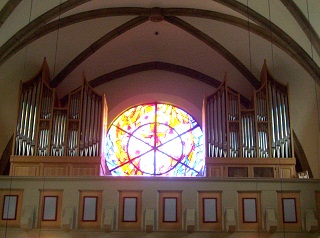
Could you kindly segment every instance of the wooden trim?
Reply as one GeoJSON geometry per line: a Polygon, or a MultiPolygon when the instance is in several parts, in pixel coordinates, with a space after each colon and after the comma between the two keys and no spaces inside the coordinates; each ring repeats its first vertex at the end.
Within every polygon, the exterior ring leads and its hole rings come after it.
{"type": "Polygon", "coordinates": [[[20,223],[22,214],[22,209],[23,193],[24,191],[23,190],[15,189],[14,190],[8,189],[3,189],[2,191],[1,189],[0,200],[0,216],[1,214],[0,221],[0,226],[16,227],[20,227],[20,223]],[[4,206],[5,196],[15,196],[17,197],[16,212],[15,219],[3,219],[4,206]]]}
{"type": "Polygon", "coordinates": [[[261,204],[261,191],[255,192],[257,191],[238,191],[238,204],[239,212],[238,217],[239,229],[245,231],[257,231],[261,230],[262,226],[261,204]],[[245,221],[244,198],[245,199],[253,199],[255,200],[256,212],[256,221],[249,221],[251,222],[245,221]]]}
{"type": "Polygon", "coordinates": [[[255,198],[242,198],[242,202],[243,214],[243,223],[257,223],[258,214],[256,213],[258,213],[257,210],[257,199],[255,198]],[[254,202],[255,208],[254,206],[255,212],[255,219],[251,221],[246,221],[246,213],[245,204],[245,200],[254,200],[254,202]]]}
{"type": "Polygon", "coordinates": [[[206,165],[215,165],[219,164],[228,165],[230,164],[235,165],[295,165],[295,158],[227,158],[229,157],[223,158],[217,158],[207,157],[205,158],[206,162],[206,165]]]}
{"type": "Polygon", "coordinates": [[[44,199],[43,203],[42,214],[42,218],[41,216],[42,221],[56,221],[57,219],[57,213],[59,197],[57,196],[44,196],[43,199],[44,199]],[[55,198],[55,212],[54,219],[46,219],[44,218],[45,214],[46,200],[46,198],[55,198]]]}
{"type": "MultiPolygon", "coordinates": [[[[161,198],[163,199],[163,218],[162,222],[171,222],[175,223],[178,222],[178,215],[177,211],[178,213],[177,202],[178,204],[177,199],[177,197],[165,197],[161,198]],[[174,211],[174,218],[175,219],[171,220],[166,219],[166,215],[168,211],[168,208],[166,208],[167,202],[170,200],[175,201],[174,208],[175,208],[174,211]]],[[[169,209],[170,211],[170,208],[169,209]]]]}
{"type": "MultiPolygon", "coordinates": [[[[17,195],[4,195],[3,200],[2,214],[1,219],[4,220],[16,220],[17,216],[17,209],[19,200],[19,196],[17,195]],[[14,211],[14,217],[12,218],[7,218],[8,214],[4,214],[5,210],[6,200],[7,197],[9,197],[9,202],[11,198],[11,197],[15,197],[16,201],[14,211]],[[5,215],[6,217],[6,218],[4,217],[5,215]]],[[[9,204],[8,205],[9,207],[9,204]]]]}
{"type": "Polygon", "coordinates": [[[315,196],[316,212],[316,216],[318,223],[319,228],[320,226],[320,191],[316,190],[318,191],[315,191],[315,196]]]}
{"type": "Polygon", "coordinates": [[[297,210],[296,199],[294,198],[282,198],[282,204],[283,210],[282,208],[283,223],[297,223],[298,219],[297,221],[297,210]],[[294,204],[293,203],[294,207],[294,216],[295,216],[293,221],[286,221],[285,218],[285,208],[284,210],[285,204],[285,200],[293,200],[294,204]]]}
{"type": "Polygon", "coordinates": [[[301,211],[300,196],[300,192],[298,191],[277,191],[278,203],[278,213],[279,229],[291,231],[302,230],[302,220],[301,211]],[[294,199],[295,203],[296,213],[296,222],[286,222],[285,223],[284,218],[283,199],[294,199]]]}
{"type": "Polygon", "coordinates": [[[122,218],[122,222],[137,222],[137,218],[138,202],[138,198],[136,197],[123,197],[123,206],[122,210],[123,210],[122,218]],[[125,215],[126,211],[125,206],[126,208],[125,203],[126,205],[126,199],[135,199],[135,203],[134,218],[133,220],[125,220],[125,215]]]}
{"type": "Polygon", "coordinates": [[[218,204],[217,198],[202,198],[202,222],[205,223],[217,223],[218,221],[218,214],[217,216],[218,207],[217,202],[218,204]],[[207,221],[205,217],[206,212],[205,207],[205,200],[214,200],[215,202],[215,216],[213,220],[214,221],[207,221]]]}
{"type": "Polygon", "coordinates": [[[178,190],[174,191],[162,190],[157,192],[159,192],[159,198],[158,219],[158,226],[159,230],[181,230],[182,228],[182,191],[178,190]],[[172,198],[176,199],[176,221],[170,222],[172,221],[165,221],[164,217],[165,217],[164,211],[165,202],[164,204],[165,198],[172,198]]]}
{"type": "Polygon", "coordinates": [[[83,199],[82,218],[82,222],[96,222],[97,220],[97,215],[98,201],[98,197],[96,196],[84,196],[83,199]],[[86,209],[86,203],[87,199],[95,199],[95,204],[94,215],[94,219],[85,219],[86,213],[85,215],[86,209]]]}
{"type": "Polygon", "coordinates": [[[79,193],[79,200],[78,221],[78,228],[83,229],[83,228],[90,229],[96,229],[101,228],[102,210],[102,191],[100,190],[80,190],[79,193]],[[95,220],[84,220],[85,197],[86,198],[96,198],[96,205],[95,220]]]}
{"type": "Polygon", "coordinates": [[[199,210],[198,218],[199,230],[204,231],[221,231],[222,229],[222,191],[198,191],[198,212],[199,210]],[[208,222],[204,221],[205,212],[204,211],[204,202],[203,204],[204,199],[216,199],[216,222],[208,222]]]}
{"type": "Polygon", "coordinates": [[[119,197],[118,218],[118,228],[121,229],[141,230],[142,228],[142,190],[119,190],[119,197]],[[125,199],[128,198],[134,198],[136,199],[135,220],[133,221],[125,221],[124,217],[125,213],[125,199]]]}
{"type": "Polygon", "coordinates": [[[27,163],[49,163],[47,164],[53,163],[58,164],[65,163],[63,164],[75,163],[77,164],[82,163],[80,164],[93,163],[100,162],[101,158],[100,156],[91,156],[93,157],[85,156],[11,156],[10,162],[14,162],[16,163],[20,162],[27,163]]]}
{"type": "Polygon", "coordinates": [[[45,189],[47,190],[40,190],[40,196],[38,216],[38,224],[40,228],[59,228],[61,224],[62,210],[62,206],[63,190],[49,190],[45,189]],[[44,218],[45,200],[46,197],[57,197],[56,204],[55,219],[51,220],[43,219],[44,218]]]}
{"type": "Polygon", "coordinates": [[[246,166],[228,166],[227,169],[227,177],[252,177],[250,176],[249,175],[249,168],[246,166]],[[233,169],[241,171],[240,173],[232,173],[237,171],[234,171],[230,170],[233,169]],[[234,174],[233,175],[233,176],[230,175],[234,174]],[[241,173],[244,172],[243,174],[241,173]]]}

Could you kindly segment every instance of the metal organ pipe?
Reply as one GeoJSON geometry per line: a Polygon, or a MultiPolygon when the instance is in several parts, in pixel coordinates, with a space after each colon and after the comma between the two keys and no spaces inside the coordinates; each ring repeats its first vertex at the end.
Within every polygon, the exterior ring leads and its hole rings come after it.
{"type": "Polygon", "coordinates": [[[22,85],[21,88],[20,104],[18,114],[18,120],[16,129],[15,148],[14,153],[15,155],[28,156],[35,155],[35,138],[37,119],[39,103],[40,92],[41,86],[40,81],[38,78],[33,82],[29,83],[26,85],[22,85]]]}
{"type": "Polygon", "coordinates": [[[289,119],[288,102],[288,98],[287,94],[280,91],[276,86],[269,84],[269,92],[272,96],[272,100],[270,104],[271,115],[274,133],[272,133],[272,143],[273,157],[280,158],[287,158],[291,157],[291,144],[290,139],[291,137],[289,119]]]}
{"type": "Polygon", "coordinates": [[[13,150],[13,154],[19,156],[88,156],[100,156],[100,148],[103,110],[102,109],[102,97],[93,92],[85,82],[82,88],[69,95],[69,99],[68,108],[53,108],[54,100],[54,89],[49,88],[43,81],[40,76],[26,83],[21,83],[21,90],[18,113],[13,150]]]}
{"type": "Polygon", "coordinates": [[[78,91],[72,94],[70,94],[69,113],[69,122],[68,137],[68,141],[67,145],[68,147],[67,152],[67,156],[78,156],[78,138],[79,136],[78,121],[80,118],[81,95],[81,91],[78,90],[78,91]]]}
{"type": "Polygon", "coordinates": [[[228,153],[228,149],[227,122],[227,116],[226,103],[226,96],[224,87],[220,88],[216,94],[209,98],[207,98],[206,109],[206,120],[208,124],[207,135],[208,152],[208,156],[213,157],[227,157],[228,153]]]}
{"type": "Polygon", "coordinates": [[[62,156],[64,155],[65,147],[65,140],[66,120],[67,117],[65,113],[61,111],[56,111],[53,117],[53,123],[54,127],[52,131],[51,153],[51,156],[62,156]]]}
{"type": "MultiPolygon", "coordinates": [[[[239,157],[239,128],[237,125],[238,123],[234,124],[230,124],[229,129],[229,156],[232,157],[239,157]]],[[[230,93],[228,95],[228,106],[229,104],[228,111],[228,119],[230,122],[234,122],[238,120],[238,110],[239,112],[238,103],[238,97],[230,93]]]]}

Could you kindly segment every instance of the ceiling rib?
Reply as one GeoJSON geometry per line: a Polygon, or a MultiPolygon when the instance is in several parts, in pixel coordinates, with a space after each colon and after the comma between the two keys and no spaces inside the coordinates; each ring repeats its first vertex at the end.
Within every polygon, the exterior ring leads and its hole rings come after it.
{"type": "Polygon", "coordinates": [[[73,70],[89,57],[98,50],[106,44],[118,36],[131,29],[139,25],[148,20],[148,17],[136,17],[113,30],[100,38],[83,51],[70,62],[65,68],[61,70],[58,74],[49,84],[53,87],[57,87],[73,70]]]}
{"type": "Polygon", "coordinates": [[[113,71],[114,72],[107,73],[94,79],[89,82],[92,87],[96,87],[122,77],[136,73],[153,70],[163,70],[183,75],[196,79],[213,87],[217,88],[221,85],[221,81],[195,70],[189,68],[184,66],[169,63],[165,62],[153,61],[155,62],[150,62],[134,65],[117,70],[113,71]]]}
{"type": "MultiPolygon", "coordinates": [[[[103,46],[116,37],[128,30],[148,20],[150,18],[143,16],[134,19],[126,23],[112,31],[108,33],[95,42],[93,44],[83,51],[66,66],[50,83],[52,87],[57,87],[76,67],[89,57],[96,51],[103,46]]],[[[202,32],[180,19],[175,17],[166,17],[165,20],[174,25],[182,29],[191,34],[203,42],[216,51],[229,61],[234,67],[238,69],[241,74],[257,89],[260,87],[260,82],[239,60],[220,44],[202,32]]]]}
{"type": "MultiPolygon", "coordinates": [[[[242,4],[226,1],[228,6],[235,8],[238,6],[242,6],[241,12],[246,15],[249,14],[250,18],[254,18],[256,22],[264,24],[264,28],[255,24],[249,23],[242,19],[224,14],[211,11],[196,9],[174,8],[160,9],[165,16],[182,16],[199,17],[221,21],[250,31],[272,42],[286,52],[298,62],[314,79],[320,86],[320,69],[305,51],[292,39],[287,35],[283,35],[280,28],[271,38],[270,27],[268,28],[269,21],[252,10],[248,10],[247,7],[242,4]],[[279,36],[279,30],[281,34],[279,36]]],[[[0,53],[0,65],[4,63],[9,58],[18,51],[33,41],[59,28],[63,27],[83,21],[100,17],[113,16],[132,15],[149,16],[153,9],[154,8],[112,8],[108,9],[99,9],[80,13],[54,21],[43,26],[38,25],[33,29],[27,26],[25,27],[30,30],[27,34],[23,35],[20,40],[10,47],[1,46],[0,50],[3,54],[0,53]]],[[[42,18],[50,17],[51,14],[44,14],[42,18]]],[[[222,3],[222,0],[214,0],[222,3]]],[[[17,36],[21,35],[18,31],[17,36]]],[[[80,0],[84,2],[89,0],[80,0]]],[[[71,4],[67,7],[71,8],[71,4]]],[[[9,44],[12,39],[7,42],[9,44]]],[[[49,21],[47,19],[43,21],[49,21]]]]}
{"type": "Polygon", "coordinates": [[[20,30],[15,34],[5,43],[0,47],[0,65],[5,62],[2,62],[2,57],[11,52],[11,51],[16,52],[18,52],[14,50],[17,44],[18,46],[22,40],[23,41],[26,37],[33,34],[37,29],[38,29],[45,24],[56,17],[74,8],[91,0],[69,0],[55,7],[38,17],[32,21],[27,25],[20,30]]]}
{"type": "Polygon", "coordinates": [[[291,14],[296,20],[299,25],[304,32],[307,37],[310,41],[312,45],[318,54],[319,56],[320,54],[320,39],[314,28],[312,26],[309,21],[295,3],[291,0],[282,0],[280,1],[284,4],[291,14]]]}
{"type": "Polygon", "coordinates": [[[3,24],[6,20],[11,14],[19,4],[22,0],[9,0],[6,4],[2,9],[0,12],[0,28],[1,28],[3,24]]]}
{"type": "Polygon", "coordinates": [[[189,33],[209,46],[216,51],[231,63],[251,84],[257,90],[260,86],[260,82],[251,72],[246,66],[242,64],[240,60],[239,60],[231,53],[219,43],[210,37],[191,25],[180,19],[176,17],[165,17],[165,20],[189,33]]]}
{"type": "Polygon", "coordinates": [[[312,76],[318,85],[320,85],[320,69],[314,61],[298,43],[296,42],[287,34],[276,25],[264,17],[240,2],[232,0],[212,0],[224,5],[245,16],[248,17],[266,29],[269,29],[270,35],[270,39],[274,35],[282,39],[291,49],[293,53],[291,56],[295,58],[300,65],[312,76]]]}
{"type": "MultiPolygon", "coordinates": [[[[149,62],[133,65],[113,71],[114,72],[107,73],[94,79],[89,82],[90,86],[94,88],[109,82],[113,80],[133,74],[153,70],[162,70],[178,74],[187,76],[194,79],[207,84],[215,88],[217,88],[221,85],[221,81],[218,80],[212,77],[195,70],[189,68],[184,66],[169,63],[165,62],[153,61],[155,62],[149,62]]],[[[247,98],[240,94],[241,104],[248,108],[251,103],[247,98]]],[[[68,101],[68,94],[60,99],[61,102],[64,103],[68,101]]],[[[232,91],[238,93],[237,91],[231,88],[232,91]]]]}

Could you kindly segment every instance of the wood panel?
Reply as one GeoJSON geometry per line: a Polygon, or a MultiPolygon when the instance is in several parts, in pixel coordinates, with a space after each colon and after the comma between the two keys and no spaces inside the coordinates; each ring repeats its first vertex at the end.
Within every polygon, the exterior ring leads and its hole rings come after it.
{"type": "Polygon", "coordinates": [[[158,222],[158,226],[159,230],[166,230],[170,231],[175,230],[182,230],[182,191],[167,191],[169,190],[161,191],[158,191],[159,197],[158,222]],[[176,220],[174,221],[166,221],[164,220],[165,216],[165,199],[170,199],[176,199],[176,220]]]}
{"type": "Polygon", "coordinates": [[[120,190],[119,193],[119,197],[118,218],[118,228],[120,229],[124,229],[141,230],[142,228],[142,192],[141,190],[137,191],[125,190],[120,190]],[[135,214],[125,214],[125,203],[126,199],[135,199],[136,203],[136,207],[134,211],[131,212],[135,212],[135,214]],[[127,217],[135,216],[135,219],[125,219],[125,215],[127,217]]]}
{"type": "Polygon", "coordinates": [[[222,192],[220,191],[199,191],[198,194],[198,209],[199,217],[198,215],[199,226],[199,230],[208,231],[213,231],[222,230],[222,192]],[[204,199],[215,199],[216,203],[216,219],[212,219],[211,221],[207,221],[204,219],[205,215],[205,212],[204,199]]]}
{"type": "Polygon", "coordinates": [[[60,228],[61,224],[62,210],[62,208],[63,190],[40,190],[40,195],[39,208],[38,215],[39,213],[38,220],[38,224],[40,228],[60,228]],[[56,200],[55,213],[55,218],[46,219],[44,212],[45,212],[45,203],[46,198],[50,198],[48,197],[57,199],[56,200]]]}
{"type": "Polygon", "coordinates": [[[320,191],[316,191],[315,194],[316,211],[316,217],[318,221],[318,225],[320,228],[320,191]]]}
{"type": "Polygon", "coordinates": [[[79,193],[79,199],[78,220],[78,228],[83,229],[81,228],[90,229],[96,229],[101,228],[102,210],[102,191],[100,190],[80,190],[79,193]],[[87,198],[96,198],[96,204],[95,210],[96,208],[96,213],[95,215],[96,219],[91,220],[87,219],[89,220],[84,219],[85,215],[85,199],[87,198]]]}
{"type": "Polygon", "coordinates": [[[279,228],[281,229],[290,231],[291,230],[301,230],[302,228],[301,206],[300,199],[300,192],[298,191],[277,191],[278,205],[278,214],[279,228]],[[284,199],[294,199],[295,207],[295,211],[290,212],[294,212],[296,216],[296,220],[294,221],[285,221],[284,217],[285,213],[283,203],[284,199]]]}
{"type": "Polygon", "coordinates": [[[0,199],[0,226],[16,227],[20,227],[20,224],[22,212],[22,208],[23,204],[22,205],[23,197],[23,190],[13,189],[15,190],[7,189],[2,189],[1,191],[0,189],[1,194],[0,199]],[[4,207],[5,197],[8,196],[16,196],[17,200],[16,202],[15,215],[14,219],[10,218],[11,219],[6,219],[6,214],[4,214],[4,210],[5,206],[4,207]]]}
{"type": "Polygon", "coordinates": [[[101,157],[84,157],[76,156],[78,157],[61,156],[57,157],[53,156],[11,156],[11,168],[10,175],[15,176],[84,176],[96,176],[100,175],[100,166],[103,161],[101,161],[101,157]]]}
{"type": "Polygon", "coordinates": [[[238,215],[239,227],[240,230],[253,231],[257,231],[261,230],[262,225],[261,208],[261,201],[260,197],[261,193],[259,192],[242,191],[238,191],[238,207],[239,211],[238,215]],[[248,213],[250,211],[246,211],[245,203],[246,199],[248,200],[246,201],[254,201],[254,207],[249,208],[252,210],[250,212],[254,213],[255,218],[252,218],[246,219],[246,212],[248,213]]]}

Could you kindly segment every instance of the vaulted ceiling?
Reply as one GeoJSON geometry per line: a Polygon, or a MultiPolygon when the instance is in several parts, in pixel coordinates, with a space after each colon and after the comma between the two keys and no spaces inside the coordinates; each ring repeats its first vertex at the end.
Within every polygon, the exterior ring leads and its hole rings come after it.
{"type": "MultiPolygon", "coordinates": [[[[21,71],[23,78],[31,77],[45,56],[52,71],[51,86],[60,87],[74,81],[75,76],[84,71],[89,79],[94,81],[95,86],[105,83],[112,77],[118,77],[135,72],[159,67],[164,70],[183,72],[214,86],[221,80],[224,72],[229,72],[230,77],[241,81],[245,80],[255,88],[259,88],[259,72],[265,58],[270,66],[275,63],[273,57],[278,51],[297,62],[316,82],[320,83],[319,55],[320,51],[319,28],[318,21],[320,5],[319,1],[311,0],[306,2],[287,0],[254,0],[233,1],[229,0],[177,1],[114,1],[74,0],[67,1],[57,0],[46,2],[38,0],[8,0],[2,2],[0,16],[0,65],[2,73],[11,72],[13,67],[21,71]]],[[[283,60],[280,66],[284,68],[292,62],[283,60]]],[[[64,95],[70,87],[64,89],[60,96],[64,95]]]]}
{"type": "MultiPolygon", "coordinates": [[[[83,73],[97,91],[105,92],[108,84],[117,79],[121,79],[138,73],[157,70],[165,71],[197,80],[211,88],[216,88],[223,79],[227,71],[229,85],[242,94],[244,104],[251,98],[252,90],[259,88],[260,72],[265,59],[272,74],[278,79],[297,87],[306,85],[307,90],[314,86],[317,90],[320,84],[320,10],[320,1],[316,0],[189,0],[174,0],[170,1],[148,0],[124,1],[110,0],[52,0],[48,1],[38,0],[1,0],[0,5],[0,78],[0,94],[13,88],[18,89],[19,80],[27,80],[37,73],[45,57],[51,71],[51,86],[56,87],[59,98],[63,98],[72,90],[81,85],[83,73]]],[[[6,107],[2,105],[0,120],[4,121],[6,107]]],[[[112,99],[112,93],[107,94],[111,103],[111,108],[116,106],[112,99]]],[[[12,97],[16,97],[16,89],[12,97]]],[[[296,89],[292,94],[299,93],[296,89]]]]}

